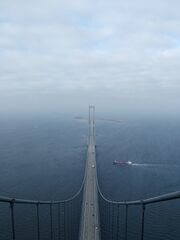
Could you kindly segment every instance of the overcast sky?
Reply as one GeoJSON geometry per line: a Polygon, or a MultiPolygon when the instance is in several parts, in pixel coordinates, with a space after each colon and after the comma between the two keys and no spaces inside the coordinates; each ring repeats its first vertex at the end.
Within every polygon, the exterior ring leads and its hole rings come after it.
{"type": "Polygon", "coordinates": [[[68,109],[75,108],[85,109],[89,103],[96,104],[99,109],[107,109],[112,108],[117,111],[128,109],[144,111],[144,109],[163,111],[178,111],[180,100],[180,0],[153,0],[149,1],[139,0],[128,0],[124,1],[116,0],[75,0],[0,0],[0,108],[9,110],[16,109],[52,109],[67,107],[68,109]]]}

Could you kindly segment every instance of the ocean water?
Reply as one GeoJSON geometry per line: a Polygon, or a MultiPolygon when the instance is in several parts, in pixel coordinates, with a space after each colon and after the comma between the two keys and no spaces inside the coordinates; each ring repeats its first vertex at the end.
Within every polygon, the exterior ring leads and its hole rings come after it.
{"type": "MultiPolygon", "coordinates": [[[[84,121],[79,121],[70,118],[56,117],[50,117],[42,118],[22,118],[0,119],[0,195],[19,198],[46,200],[60,200],[65,199],[75,194],[78,190],[83,179],[87,146],[87,123],[84,121]]],[[[169,118],[170,119],[158,118],[135,118],[123,123],[97,122],[96,132],[97,134],[97,158],[99,183],[103,193],[106,198],[117,201],[124,200],[131,200],[147,198],[174,191],[180,190],[180,123],[179,119],[169,118]],[[133,165],[129,167],[121,167],[113,164],[113,160],[125,160],[132,161],[133,165]]],[[[180,239],[180,233],[178,227],[180,223],[180,205],[179,201],[174,202],[166,207],[165,205],[148,207],[145,228],[146,230],[145,239],[180,239]]],[[[129,221],[129,239],[139,239],[140,217],[132,208],[132,216],[129,221]]],[[[0,239],[8,239],[4,232],[7,226],[2,224],[0,232],[0,239]]],[[[3,221],[3,214],[1,214],[0,220],[3,221]]]]}
{"type": "MultiPolygon", "coordinates": [[[[152,197],[171,192],[180,190],[180,121],[177,119],[133,119],[128,122],[123,124],[116,124],[99,123],[97,127],[97,151],[98,175],[100,187],[105,197],[111,200],[122,201],[143,199],[152,197]],[[114,160],[118,160],[133,161],[132,166],[118,166],[112,164],[114,160]]],[[[180,239],[180,231],[179,227],[180,221],[180,199],[158,204],[150,205],[146,207],[145,220],[145,230],[144,239],[149,240],[180,239]]],[[[128,239],[132,240],[141,239],[141,208],[131,206],[128,212],[128,239]]],[[[125,220],[124,209],[119,213],[122,217],[120,228],[120,239],[124,239],[125,220]]]]}
{"type": "Polygon", "coordinates": [[[141,199],[151,197],[165,193],[180,190],[180,123],[179,119],[136,119],[122,124],[115,124],[99,123],[97,126],[97,148],[98,160],[99,180],[103,191],[107,198],[117,200],[130,200],[141,199]],[[130,167],[122,167],[112,164],[114,160],[119,160],[132,161],[133,165],[130,167]]]}
{"type": "Polygon", "coordinates": [[[68,198],[77,192],[83,179],[86,153],[87,136],[86,132],[87,126],[78,122],[71,120],[52,117],[48,119],[27,119],[27,118],[11,120],[1,121],[0,126],[0,189],[1,195],[12,196],[18,198],[22,198],[46,200],[59,200],[68,198]]]}

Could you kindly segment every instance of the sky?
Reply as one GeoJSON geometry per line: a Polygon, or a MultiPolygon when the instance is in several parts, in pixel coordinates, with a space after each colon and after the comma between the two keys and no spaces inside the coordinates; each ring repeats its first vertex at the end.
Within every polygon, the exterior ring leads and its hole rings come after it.
{"type": "Polygon", "coordinates": [[[128,0],[124,1],[116,0],[35,0],[0,0],[0,112],[39,111],[86,111],[89,104],[95,104],[98,109],[104,111],[127,112],[157,112],[177,113],[180,101],[180,0],[153,0],[149,1],[139,0],[128,0]]]}

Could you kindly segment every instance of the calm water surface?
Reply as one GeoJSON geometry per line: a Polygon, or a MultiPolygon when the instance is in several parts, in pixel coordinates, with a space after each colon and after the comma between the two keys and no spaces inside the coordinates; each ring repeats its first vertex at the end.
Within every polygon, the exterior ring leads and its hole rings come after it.
{"type": "MultiPolygon", "coordinates": [[[[86,157],[87,131],[87,126],[86,122],[56,117],[44,118],[0,119],[0,195],[22,198],[49,200],[53,200],[65,199],[76,193],[80,186],[83,178],[86,157]]],[[[97,156],[99,183],[104,194],[108,199],[119,200],[132,200],[146,198],[173,191],[180,191],[180,123],[179,119],[133,119],[125,123],[121,124],[101,122],[97,122],[97,156]],[[114,160],[128,160],[133,162],[132,167],[124,167],[116,166],[112,164],[114,160]]],[[[177,231],[177,226],[180,222],[180,204],[174,203],[172,208],[159,209],[158,218],[155,213],[157,212],[156,206],[149,210],[146,229],[148,234],[147,239],[179,239],[180,235],[177,231]],[[175,220],[177,224],[162,223],[170,227],[165,230],[166,237],[161,234],[162,230],[158,220],[161,218],[175,220]]],[[[129,238],[135,239],[136,234],[138,239],[136,224],[132,224],[129,234],[129,238]]]]}

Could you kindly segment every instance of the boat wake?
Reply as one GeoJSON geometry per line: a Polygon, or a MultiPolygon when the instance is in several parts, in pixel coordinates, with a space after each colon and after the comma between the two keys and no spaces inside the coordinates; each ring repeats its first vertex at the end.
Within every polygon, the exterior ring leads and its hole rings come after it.
{"type": "Polygon", "coordinates": [[[170,164],[166,163],[151,163],[153,164],[149,163],[132,163],[132,166],[143,167],[164,167],[162,166],[167,167],[180,167],[180,165],[176,164],[168,163],[170,164]]]}

